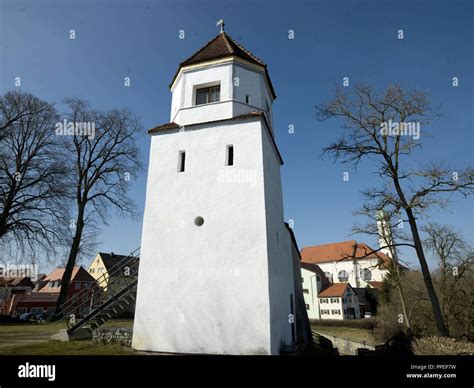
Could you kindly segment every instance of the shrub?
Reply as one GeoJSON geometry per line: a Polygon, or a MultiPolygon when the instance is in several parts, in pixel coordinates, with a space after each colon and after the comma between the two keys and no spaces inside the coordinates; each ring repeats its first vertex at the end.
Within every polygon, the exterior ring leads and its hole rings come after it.
{"type": "Polygon", "coordinates": [[[413,340],[412,349],[416,355],[474,355],[474,342],[460,341],[453,338],[432,336],[430,337],[425,337],[413,340]]]}
{"type": "Polygon", "coordinates": [[[378,314],[375,318],[375,324],[373,332],[376,339],[380,341],[385,342],[404,333],[404,326],[398,322],[398,317],[395,310],[388,305],[382,304],[379,308],[378,314]]]}

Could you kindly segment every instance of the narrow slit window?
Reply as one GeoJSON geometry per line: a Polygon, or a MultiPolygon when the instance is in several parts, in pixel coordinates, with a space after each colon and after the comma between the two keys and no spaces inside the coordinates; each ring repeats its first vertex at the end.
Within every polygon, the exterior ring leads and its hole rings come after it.
{"type": "Polygon", "coordinates": [[[246,95],[246,100],[245,98],[246,104],[250,104],[250,95],[246,95]]]}
{"type": "Polygon", "coordinates": [[[232,166],[234,163],[234,149],[233,145],[228,145],[227,148],[227,156],[226,165],[228,166],[232,166]]]}
{"type": "Polygon", "coordinates": [[[180,151],[179,154],[179,159],[178,172],[184,172],[185,170],[185,159],[186,155],[185,151],[180,151]]]}

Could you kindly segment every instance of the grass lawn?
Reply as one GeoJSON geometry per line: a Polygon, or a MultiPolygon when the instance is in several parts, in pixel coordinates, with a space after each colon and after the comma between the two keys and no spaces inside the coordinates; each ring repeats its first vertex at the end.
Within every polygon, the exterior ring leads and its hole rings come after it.
{"type": "MultiPolygon", "coordinates": [[[[58,333],[60,329],[66,329],[66,323],[62,321],[58,322],[32,323],[0,324],[0,355],[9,354],[46,354],[125,354],[134,354],[129,350],[125,349],[117,345],[95,346],[89,341],[65,342],[51,341],[51,335],[58,333]]],[[[102,326],[103,328],[124,327],[133,327],[133,319],[118,319],[108,321],[102,326]]]]}
{"type": "Polygon", "coordinates": [[[345,327],[329,326],[325,326],[314,324],[311,325],[312,330],[316,331],[324,335],[324,333],[342,338],[360,342],[365,342],[369,345],[373,345],[377,344],[375,339],[371,330],[362,329],[358,328],[345,327]]]}
{"type": "Polygon", "coordinates": [[[93,345],[91,341],[81,341],[63,342],[50,340],[50,341],[31,344],[29,345],[20,345],[8,346],[0,348],[0,355],[133,355],[137,353],[130,349],[121,346],[117,344],[99,345],[93,345]]]}

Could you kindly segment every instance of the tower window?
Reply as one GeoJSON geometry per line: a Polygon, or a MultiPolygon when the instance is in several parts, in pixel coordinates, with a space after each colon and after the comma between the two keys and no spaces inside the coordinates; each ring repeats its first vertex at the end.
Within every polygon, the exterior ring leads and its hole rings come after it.
{"type": "Polygon", "coordinates": [[[245,100],[246,104],[250,104],[250,95],[246,95],[246,96],[245,100]]]}
{"type": "Polygon", "coordinates": [[[179,154],[178,171],[179,172],[184,172],[185,170],[185,155],[186,157],[185,151],[180,151],[179,154]]]}
{"type": "Polygon", "coordinates": [[[208,104],[209,103],[216,102],[220,101],[220,85],[215,86],[202,88],[196,90],[196,105],[208,104]]]}
{"type": "Polygon", "coordinates": [[[234,163],[234,149],[233,145],[229,145],[227,146],[226,159],[226,166],[232,166],[234,163]]]}

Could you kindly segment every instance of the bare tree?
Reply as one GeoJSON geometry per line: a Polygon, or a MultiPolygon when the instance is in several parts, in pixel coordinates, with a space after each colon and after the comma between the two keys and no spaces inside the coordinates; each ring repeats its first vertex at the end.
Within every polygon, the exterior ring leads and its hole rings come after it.
{"type": "Polygon", "coordinates": [[[370,160],[380,178],[379,185],[370,188],[363,193],[367,201],[364,208],[367,213],[375,214],[379,210],[385,209],[391,214],[404,213],[409,225],[414,248],[418,258],[439,333],[444,336],[448,334],[426,259],[418,226],[418,220],[432,205],[443,206],[449,202],[449,194],[456,193],[466,196],[472,192],[474,187],[474,169],[470,167],[462,171],[450,169],[441,163],[432,163],[425,167],[411,168],[414,164],[410,159],[415,150],[422,146],[418,136],[426,136],[426,132],[420,132],[420,127],[427,125],[436,115],[433,111],[426,93],[418,91],[406,91],[399,85],[389,86],[385,91],[378,93],[369,85],[359,85],[346,93],[340,88],[336,88],[334,98],[325,104],[317,106],[318,119],[322,120],[337,118],[342,119],[344,132],[338,140],[323,149],[337,161],[356,167],[364,159],[370,160]]]}
{"type": "Polygon", "coordinates": [[[61,239],[61,233],[58,227],[61,217],[65,214],[64,179],[66,172],[60,146],[55,135],[55,125],[58,120],[58,116],[54,106],[28,93],[17,91],[5,93],[0,99],[0,240],[10,246],[14,245],[21,251],[40,247],[51,251],[61,239]]]}
{"type": "Polygon", "coordinates": [[[424,241],[425,246],[434,256],[438,263],[438,269],[434,277],[435,282],[438,286],[441,302],[441,306],[443,315],[447,328],[451,335],[459,335],[459,328],[463,335],[469,335],[469,325],[472,319],[467,312],[472,309],[474,301],[473,297],[474,289],[474,285],[468,281],[466,282],[469,272],[472,275],[474,263],[474,252],[472,248],[460,235],[454,228],[447,225],[442,225],[435,223],[429,223],[424,229],[427,235],[424,241]]]}
{"type": "Polygon", "coordinates": [[[134,202],[126,195],[132,178],[136,176],[141,167],[139,152],[136,142],[136,135],[141,134],[142,128],[136,117],[126,110],[113,109],[105,112],[91,109],[84,101],[76,99],[70,99],[66,101],[70,111],[67,117],[67,131],[69,141],[66,146],[72,164],[74,172],[71,176],[71,195],[74,199],[75,219],[71,221],[72,232],[69,253],[61,285],[61,289],[56,308],[56,316],[60,315],[62,305],[66,302],[72,273],[78,256],[84,246],[84,236],[93,234],[92,230],[101,222],[106,223],[111,209],[123,215],[136,216],[134,202]]]}

